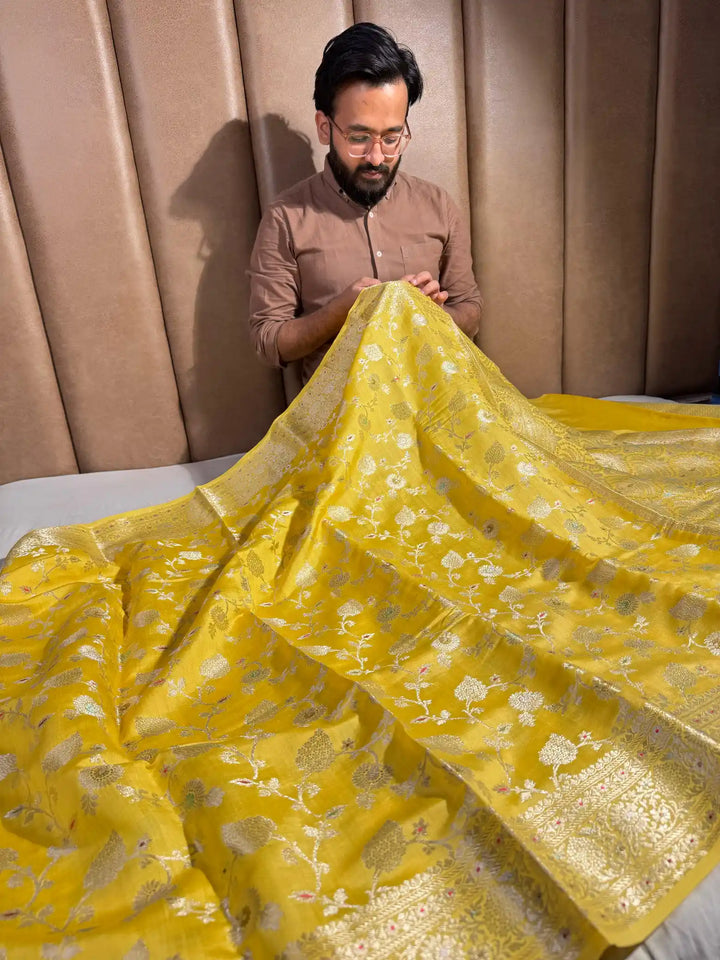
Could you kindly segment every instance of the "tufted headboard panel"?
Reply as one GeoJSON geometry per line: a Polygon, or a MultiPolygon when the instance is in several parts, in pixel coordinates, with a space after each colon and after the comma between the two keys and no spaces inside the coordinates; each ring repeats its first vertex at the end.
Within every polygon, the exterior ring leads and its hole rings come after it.
{"type": "Polygon", "coordinates": [[[486,302],[480,345],[523,392],[679,394],[707,389],[716,383],[720,336],[720,6],[715,0],[385,0],[152,0],[4,0],[0,5],[0,482],[41,475],[159,465],[247,450],[283,408],[294,386],[256,360],[247,336],[248,260],[261,211],[277,192],[321,167],[311,100],[314,74],[326,40],[356,20],[376,20],[413,48],[426,79],[426,94],[410,115],[414,141],[402,163],[407,170],[443,184],[460,203],[471,223],[476,271],[486,302]]]}

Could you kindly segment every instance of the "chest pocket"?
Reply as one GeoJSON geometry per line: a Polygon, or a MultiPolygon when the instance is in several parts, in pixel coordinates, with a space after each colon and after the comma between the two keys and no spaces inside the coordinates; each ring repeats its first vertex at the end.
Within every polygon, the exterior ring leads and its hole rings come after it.
{"type": "Polygon", "coordinates": [[[443,243],[438,239],[430,239],[420,242],[401,246],[401,251],[405,274],[417,274],[423,271],[429,271],[435,281],[439,279],[440,261],[443,250],[443,243]]]}

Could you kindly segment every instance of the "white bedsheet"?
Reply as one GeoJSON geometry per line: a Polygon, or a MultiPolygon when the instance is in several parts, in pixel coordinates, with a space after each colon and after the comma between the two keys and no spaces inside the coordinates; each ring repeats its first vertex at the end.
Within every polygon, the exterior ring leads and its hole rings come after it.
{"type": "Polygon", "coordinates": [[[102,472],[23,480],[0,486],[0,564],[18,538],[34,529],[96,521],[104,517],[177,499],[189,493],[197,486],[208,482],[228,470],[242,455],[238,454],[205,461],[155,468],[102,472]]]}

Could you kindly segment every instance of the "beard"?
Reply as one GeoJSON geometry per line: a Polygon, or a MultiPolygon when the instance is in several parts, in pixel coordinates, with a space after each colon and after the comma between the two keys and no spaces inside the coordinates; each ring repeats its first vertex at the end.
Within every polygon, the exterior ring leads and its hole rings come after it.
{"type": "Polygon", "coordinates": [[[384,163],[377,166],[367,163],[363,163],[353,170],[344,163],[337,152],[331,138],[330,148],[328,155],[328,162],[338,184],[349,198],[360,205],[366,207],[374,206],[385,196],[394,180],[400,165],[401,156],[392,168],[384,163]],[[381,178],[375,181],[366,181],[362,179],[362,173],[371,171],[381,173],[381,178]]]}

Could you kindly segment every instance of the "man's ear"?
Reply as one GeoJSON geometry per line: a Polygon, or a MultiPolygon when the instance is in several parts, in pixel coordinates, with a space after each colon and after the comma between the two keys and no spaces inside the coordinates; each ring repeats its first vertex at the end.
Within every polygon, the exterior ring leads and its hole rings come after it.
{"type": "Polygon", "coordinates": [[[329,119],[322,111],[317,111],[315,115],[315,120],[319,142],[323,145],[330,145],[330,139],[331,127],[329,119]]]}

